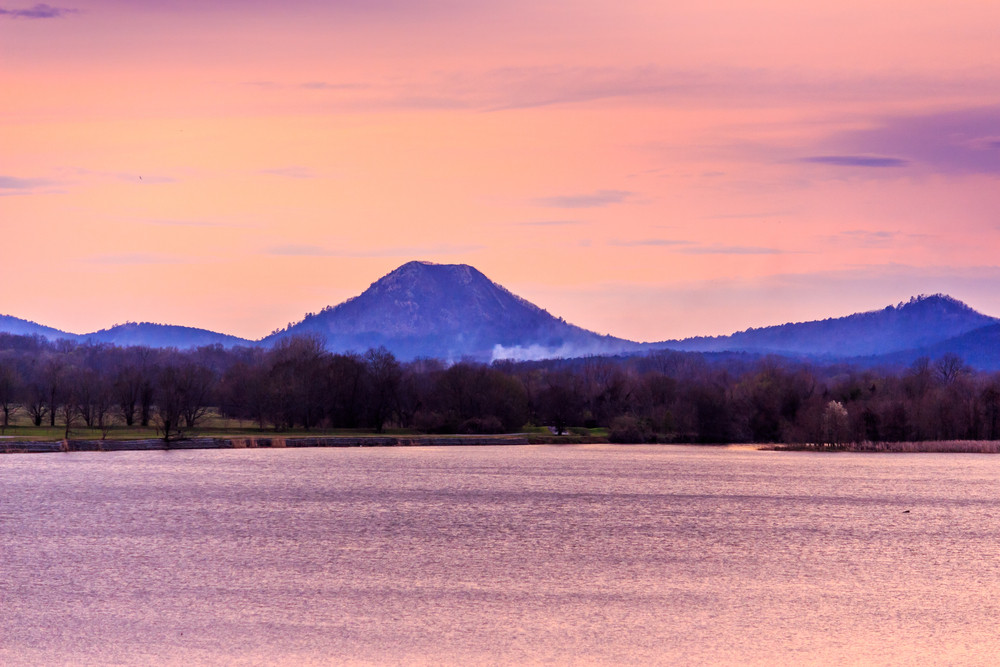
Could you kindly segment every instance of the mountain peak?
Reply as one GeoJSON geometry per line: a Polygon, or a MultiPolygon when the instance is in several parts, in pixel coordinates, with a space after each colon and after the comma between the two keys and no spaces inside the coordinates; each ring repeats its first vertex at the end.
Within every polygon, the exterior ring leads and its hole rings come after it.
{"type": "Polygon", "coordinates": [[[998,320],[978,312],[959,300],[943,294],[913,296],[909,301],[882,309],[818,321],[794,323],[748,330],[731,335],[712,338],[694,338],[681,341],[668,341],[664,344],[675,349],[695,351],[743,351],[847,357],[876,355],[928,346],[994,323],[998,320]]]}
{"type": "Polygon", "coordinates": [[[414,261],[403,265],[374,282],[365,292],[338,305],[306,317],[303,321],[265,339],[265,343],[296,333],[317,333],[326,338],[328,347],[335,350],[359,350],[383,343],[402,358],[431,355],[452,359],[467,356],[488,360],[513,349],[513,356],[519,356],[523,348],[534,347],[551,356],[564,356],[572,352],[580,354],[614,352],[638,348],[637,344],[596,334],[568,324],[495,283],[474,267],[464,264],[442,264],[414,261]]]}
{"type": "Polygon", "coordinates": [[[924,294],[911,297],[908,302],[901,302],[895,307],[900,310],[905,309],[916,309],[932,307],[944,308],[960,312],[969,312],[979,314],[978,312],[963,302],[949,295],[940,293],[930,295],[924,294]]]}

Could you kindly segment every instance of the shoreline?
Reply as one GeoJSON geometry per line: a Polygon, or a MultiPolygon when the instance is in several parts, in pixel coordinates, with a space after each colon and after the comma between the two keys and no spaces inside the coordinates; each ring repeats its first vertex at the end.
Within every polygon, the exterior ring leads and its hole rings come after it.
{"type": "MultiPolygon", "coordinates": [[[[445,446],[504,446],[610,444],[607,438],[579,436],[543,436],[532,434],[476,435],[453,436],[443,435],[389,436],[290,436],[198,437],[167,442],[161,439],[109,440],[0,441],[0,454],[90,452],[276,448],[416,447],[445,446]]],[[[868,442],[827,445],[810,443],[792,444],[731,443],[727,444],[663,443],[658,444],[712,447],[749,451],[832,453],[965,453],[1000,454],[1000,441],[954,441],[895,442],[868,442]]]]}
{"type": "Polygon", "coordinates": [[[963,453],[1000,454],[1000,440],[929,440],[927,441],[893,442],[857,442],[832,445],[811,443],[762,445],[758,448],[766,451],[795,452],[837,453],[843,452],[852,453],[963,453]]]}
{"type": "Polygon", "coordinates": [[[77,440],[0,442],[0,454],[71,452],[192,450],[201,449],[303,448],[340,447],[393,447],[438,446],[524,445],[531,444],[528,437],[494,436],[463,437],[419,436],[408,437],[351,436],[289,437],[272,436],[268,437],[238,437],[228,438],[200,437],[166,442],[161,439],[123,440],[77,440]]]}

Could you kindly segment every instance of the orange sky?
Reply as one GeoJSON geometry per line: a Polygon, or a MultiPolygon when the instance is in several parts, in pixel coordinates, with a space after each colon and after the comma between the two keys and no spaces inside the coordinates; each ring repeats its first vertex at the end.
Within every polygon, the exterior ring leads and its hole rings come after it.
{"type": "Polygon", "coordinates": [[[254,338],[350,296],[409,259],[471,264],[515,292],[580,326],[642,341],[714,333],[882,307],[921,292],[947,292],[990,314],[1000,315],[1000,61],[1000,5],[994,2],[615,2],[489,3],[389,0],[291,3],[98,0],[57,6],[0,5],[0,312],[80,333],[131,320],[189,325],[254,338]]]}

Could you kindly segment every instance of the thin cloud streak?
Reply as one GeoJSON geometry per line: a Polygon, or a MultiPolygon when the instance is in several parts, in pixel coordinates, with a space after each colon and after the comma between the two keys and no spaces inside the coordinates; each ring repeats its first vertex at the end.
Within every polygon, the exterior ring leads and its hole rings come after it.
{"type": "Polygon", "coordinates": [[[749,246],[732,246],[714,245],[712,246],[705,246],[680,248],[676,251],[681,254],[694,255],[771,255],[788,254],[795,251],[789,251],[773,248],[749,246]]]}
{"type": "Polygon", "coordinates": [[[588,222],[576,220],[544,220],[542,221],[535,221],[523,222],[507,223],[508,225],[513,226],[538,227],[578,226],[588,224],[588,222]]]}
{"type": "Polygon", "coordinates": [[[295,166],[288,166],[290,167],[266,169],[261,170],[257,173],[268,175],[281,176],[296,179],[309,179],[316,178],[317,174],[311,169],[307,167],[295,166]]]}
{"type": "Polygon", "coordinates": [[[284,244],[267,248],[263,251],[265,255],[291,257],[352,257],[356,258],[371,257],[408,257],[454,255],[464,254],[485,249],[483,245],[454,246],[446,244],[434,246],[424,246],[394,247],[366,250],[332,249],[317,245],[301,244],[284,244]]]}
{"type": "Polygon", "coordinates": [[[599,208],[614,204],[622,203],[635,194],[633,192],[621,190],[599,190],[590,194],[544,197],[533,200],[534,204],[542,207],[576,209],[581,208],[599,208]]]}
{"type": "Polygon", "coordinates": [[[241,83],[264,91],[325,90],[346,93],[330,100],[328,109],[383,110],[476,110],[486,113],[610,101],[644,105],[674,107],[709,102],[728,108],[784,106],[791,102],[889,101],[920,96],[965,95],[986,98],[983,91],[994,90],[1000,83],[1000,72],[987,71],[943,77],[927,74],[814,75],[807,77],[792,68],[705,67],[687,70],[658,67],[534,67],[499,68],[482,71],[456,71],[437,73],[423,80],[392,78],[376,79],[363,84],[310,81],[297,83],[268,80],[246,80],[241,83]]]}
{"type": "Polygon", "coordinates": [[[109,265],[148,265],[193,263],[191,258],[182,256],[159,253],[151,253],[138,252],[134,253],[106,254],[90,256],[82,259],[87,263],[109,265]]]}
{"type": "Polygon", "coordinates": [[[24,178],[8,176],[0,176],[0,190],[6,190],[27,191],[55,184],[51,181],[46,179],[36,178],[24,178]]]}
{"type": "Polygon", "coordinates": [[[828,155],[826,156],[817,156],[801,158],[799,162],[806,163],[845,167],[863,167],[886,168],[904,167],[908,164],[907,160],[898,158],[858,155],[828,155]]]}
{"type": "Polygon", "coordinates": [[[664,247],[678,253],[690,255],[762,255],[785,254],[791,251],[772,248],[749,246],[731,246],[718,244],[706,245],[687,240],[665,239],[643,239],[630,241],[610,240],[607,245],[617,247],[664,247]]]}
{"type": "Polygon", "coordinates": [[[251,225],[238,223],[232,223],[216,222],[193,220],[176,220],[154,219],[141,220],[141,224],[158,226],[181,227],[210,228],[251,228],[251,225]]]}
{"type": "Polygon", "coordinates": [[[858,154],[842,156],[821,156],[802,160],[832,164],[839,164],[832,160],[843,159],[843,166],[897,167],[908,164],[922,166],[935,172],[949,174],[1000,174],[1000,106],[958,109],[942,113],[920,115],[883,117],[876,120],[876,126],[870,129],[837,133],[827,139],[825,144],[835,149],[858,154]],[[860,160],[857,164],[848,163],[854,159],[860,160]],[[864,160],[871,160],[871,164],[864,164],[864,160]]]}
{"type": "Polygon", "coordinates": [[[641,240],[626,241],[614,240],[609,241],[607,245],[618,247],[667,247],[690,246],[696,243],[692,241],[667,239],[643,239],[641,240]]]}
{"type": "Polygon", "coordinates": [[[45,19],[58,18],[73,14],[79,13],[79,9],[55,7],[45,4],[36,4],[30,8],[24,9],[8,9],[0,8],[0,16],[5,16],[15,19],[45,19]]]}

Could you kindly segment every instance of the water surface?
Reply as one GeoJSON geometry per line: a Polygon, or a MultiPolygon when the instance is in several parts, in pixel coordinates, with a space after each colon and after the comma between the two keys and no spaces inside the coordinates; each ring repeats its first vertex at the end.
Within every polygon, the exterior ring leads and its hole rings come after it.
{"type": "Polygon", "coordinates": [[[902,665],[989,665],[1000,652],[1000,457],[985,455],[806,454],[659,446],[516,447],[169,451],[0,456],[0,665],[902,665]]]}

